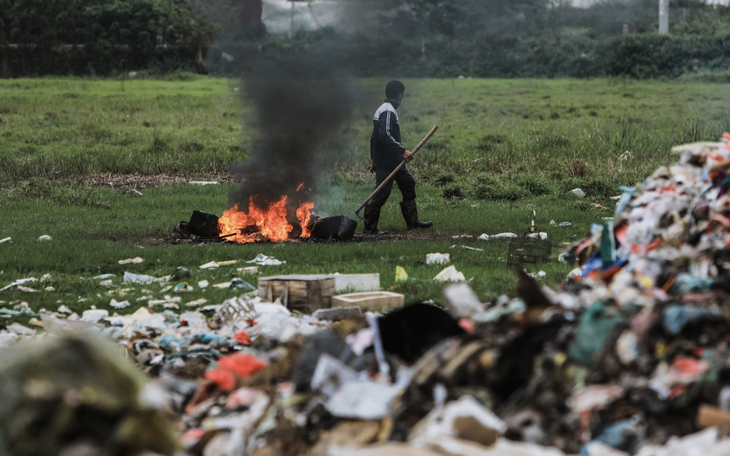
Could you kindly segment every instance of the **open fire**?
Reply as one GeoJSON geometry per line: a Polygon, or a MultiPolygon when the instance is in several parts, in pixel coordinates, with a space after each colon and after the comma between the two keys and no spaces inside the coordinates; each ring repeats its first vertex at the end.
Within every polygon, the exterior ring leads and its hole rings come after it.
{"type": "Polygon", "coordinates": [[[223,212],[222,216],[218,219],[218,226],[221,236],[226,236],[228,240],[244,243],[248,243],[266,240],[278,242],[289,239],[302,238],[309,238],[311,234],[310,224],[312,216],[313,202],[293,203],[288,196],[284,195],[278,201],[271,203],[260,201],[254,196],[249,197],[248,208],[242,208],[237,205],[223,212]]]}

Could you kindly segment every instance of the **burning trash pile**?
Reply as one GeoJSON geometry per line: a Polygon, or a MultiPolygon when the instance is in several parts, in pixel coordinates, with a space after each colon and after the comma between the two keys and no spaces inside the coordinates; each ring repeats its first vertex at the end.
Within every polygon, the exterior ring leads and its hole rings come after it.
{"type": "MultiPolygon", "coordinates": [[[[199,311],[155,313],[143,308],[130,315],[108,317],[104,326],[65,320],[51,314],[43,315],[44,335],[15,324],[0,331],[0,364],[13,367],[0,372],[0,422],[22,419],[22,425],[0,428],[0,449],[17,455],[32,454],[28,440],[40,435],[54,435],[54,452],[69,451],[81,442],[108,450],[109,454],[149,451],[172,455],[168,444],[153,446],[143,438],[131,446],[124,424],[132,420],[135,430],[150,432],[143,419],[166,410],[176,418],[180,452],[193,455],[560,455],[564,454],[666,456],[683,454],[730,455],[730,442],[721,430],[730,427],[730,280],[730,213],[730,134],[723,143],[701,143],[676,147],[680,163],[659,169],[641,184],[624,190],[613,219],[592,228],[590,237],[572,246],[561,258],[575,265],[568,279],[555,290],[540,286],[528,273],[517,271],[517,298],[500,297],[495,303],[482,304],[465,283],[452,284],[444,290],[446,309],[429,304],[413,304],[386,313],[318,311],[317,316],[298,313],[279,303],[243,296],[211,308],[212,314],[199,311]],[[57,387],[48,384],[61,361],[47,365],[22,355],[28,347],[15,339],[54,341],[49,347],[88,342],[86,331],[106,334],[154,380],[155,389],[128,382],[140,401],[124,406],[85,385],[108,371],[101,366],[78,370],[78,381],[57,387]],[[90,437],[81,430],[85,422],[107,427],[106,440],[97,433],[90,437]],[[33,414],[43,400],[54,405],[43,419],[33,414]],[[63,328],[84,331],[84,337],[64,335],[63,328]],[[34,372],[25,385],[17,386],[25,372],[34,372]]],[[[47,356],[74,363],[89,350],[47,351],[47,356]]],[[[166,423],[157,421],[161,433],[166,423]]]]}
{"type": "Polygon", "coordinates": [[[240,243],[267,242],[280,242],[290,240],[315,238],[324,240],[331,239],[341,241],[347,241],[353,239],[357,226],[357,222],[344,216],[320,217],[313,212],[314,203],[303,203],[294,209],[287,204],[288,197],[284,196],[277,202],[262,210],[252,199],[247,212],[241,211],[237,205],[223,212],[221,217],[195,210],[188,222],[182,221],[173,229],[173,238],[179,240],[212,241],[224,241],[240,243]]]}

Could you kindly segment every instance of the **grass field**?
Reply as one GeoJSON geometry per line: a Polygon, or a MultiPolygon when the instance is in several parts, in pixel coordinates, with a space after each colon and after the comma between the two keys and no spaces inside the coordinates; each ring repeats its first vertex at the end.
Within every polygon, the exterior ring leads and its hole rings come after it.
{"type": "MultiPolygon", "coordinates": [[[[180,294],[183,303],[204,297],[213,305],[241,291],[196,286],[203,278],[213,284],[240,277],[255,285],[256,277],[235,271],[259,253],[276,256],[287,264],[260,268],[262,274],[380,272],[382,287],[405,293],[407,302],[430,299],[441,303],[441,286],[431,280],[442,267],[425,265],[426,253],[447,252],[484,301],[514,290],[514,275],[506,266],[507,243],[475,240],[480,233],[525,232],[535,209],[538,228],[549,233],[555,260],[538,268],[548,272],[543,282],[554,287],[570,269],[556,260],[564,244],[583,238],[592,225],[613,214],[611,196],[619,194],[619,185],[633,185],[662,165],[673,163],[670,146],[700,140],[717,140],[723,131],[730,130],[729,87],[718,84],[608,80],[412,80],[406,80],[406,99],[400,113],[405,143],[414,144],[436,123],[441,129],[410,166],[419,183],[419,208],[423,217],[435,221],[435,229],[406,236],[395,194],[384,209],[381,227],[401,234],[388,242],[294,242],[248,245],[172,245],[169,240],[173,227],[195,209],[221,214],[233,184],[226,181],[229,164],[250,157],[257,133],[246,126],[250,111],[235,81],[194,77],[175,81],[141,80],[38,79],[0,80],[0,239],[11,237],[11,242],[0,243],[0,288],[19,278],[48,276],[41,282],[26,284],[40,292],[0,291],[0,308],[11,309],[24,300],[35,310],[54,310],[62,303],[79,312],[92,305],[107,309],[111,298],[131,301],[130,311],[150,300],[176,295],[164,285],[128,286],[121,281],[124,271],[161,276],[173,274],[179,265],[193,271],[187,280],[196,290],[180,294]],[[198,266],[212,260],[241,260],[238,265],[203,271],[198,266]],[[413,280],[395,285],[395,266],[403,266],[413,280]],[[194,179],[217,179],[220,185],[199,186],[182,183],[194,179]],[[92,277],[108,273],[115,274],[110,288],[92,277]],[[145,258],[141,265],[120,265],[117,261],[138,256],[145,258]],[[588,197],[578,199],[566,192],[580,186],[588,197]],[[567,229],[549,225],[550,221],[573,223],[567,229]],[[144,197],[124,191],[137,186],[144,197]],[[49,242],[36,241],[44,233],[54,238],[49,242]],[[480,251],[462,249],[461,245],[484,249],[480,251]]],[[[371,112],[380,103],[383,80],[353,81],[362,96],[355,108],[350,128],[342,132],[344,142],[323,161],[316,212],[350,216],[372,189],[372,177],[366,173],[371,112]]]]}

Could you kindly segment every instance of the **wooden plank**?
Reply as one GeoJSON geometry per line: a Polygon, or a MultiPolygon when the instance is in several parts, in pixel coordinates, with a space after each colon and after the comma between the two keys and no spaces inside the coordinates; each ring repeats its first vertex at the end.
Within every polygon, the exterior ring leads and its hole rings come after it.
{"type": "Polygon", "coordinates": [[[384,291],[377,291],[375,292],[370,292],[352,293],[336,296],[332,298],[332,307],[343,307],[358,306],[364,310],[386,310],[403,306],[404,302],[404,295],[396,293],[384,291]]]}

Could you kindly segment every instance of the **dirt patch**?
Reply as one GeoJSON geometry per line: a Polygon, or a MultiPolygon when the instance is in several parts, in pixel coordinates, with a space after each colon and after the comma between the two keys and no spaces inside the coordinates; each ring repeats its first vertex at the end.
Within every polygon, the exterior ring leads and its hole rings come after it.
{"type": "MultiPolygon", "coordinates": [[[[444,239],[444,233],[436,231],[432,229],[423,229],[407,231],[391,232],[385,235],[371,235],[362,233],[362,228],[359,226],[357,232],[350,241],[321,240],[313,237],[304,239],[294,239],[283,241],[289,243],[349,243],[403,241],[408,241],[421,240],[419,241],[444,239]]],[[[166,244],[199,244],[203,243],[207,244],[230,245],[234,246],[240,244],[233,241],[228,241],[221,239],[211,240],[197,239],[193,240],[189,239],[176,239],[171,236],[164,239],[153,238],[143,239],[135,241],[136,244],[146,246],[166,244]]],[[[275,242],[266,240],[256,244],[274,244],[275,242]]]]}

